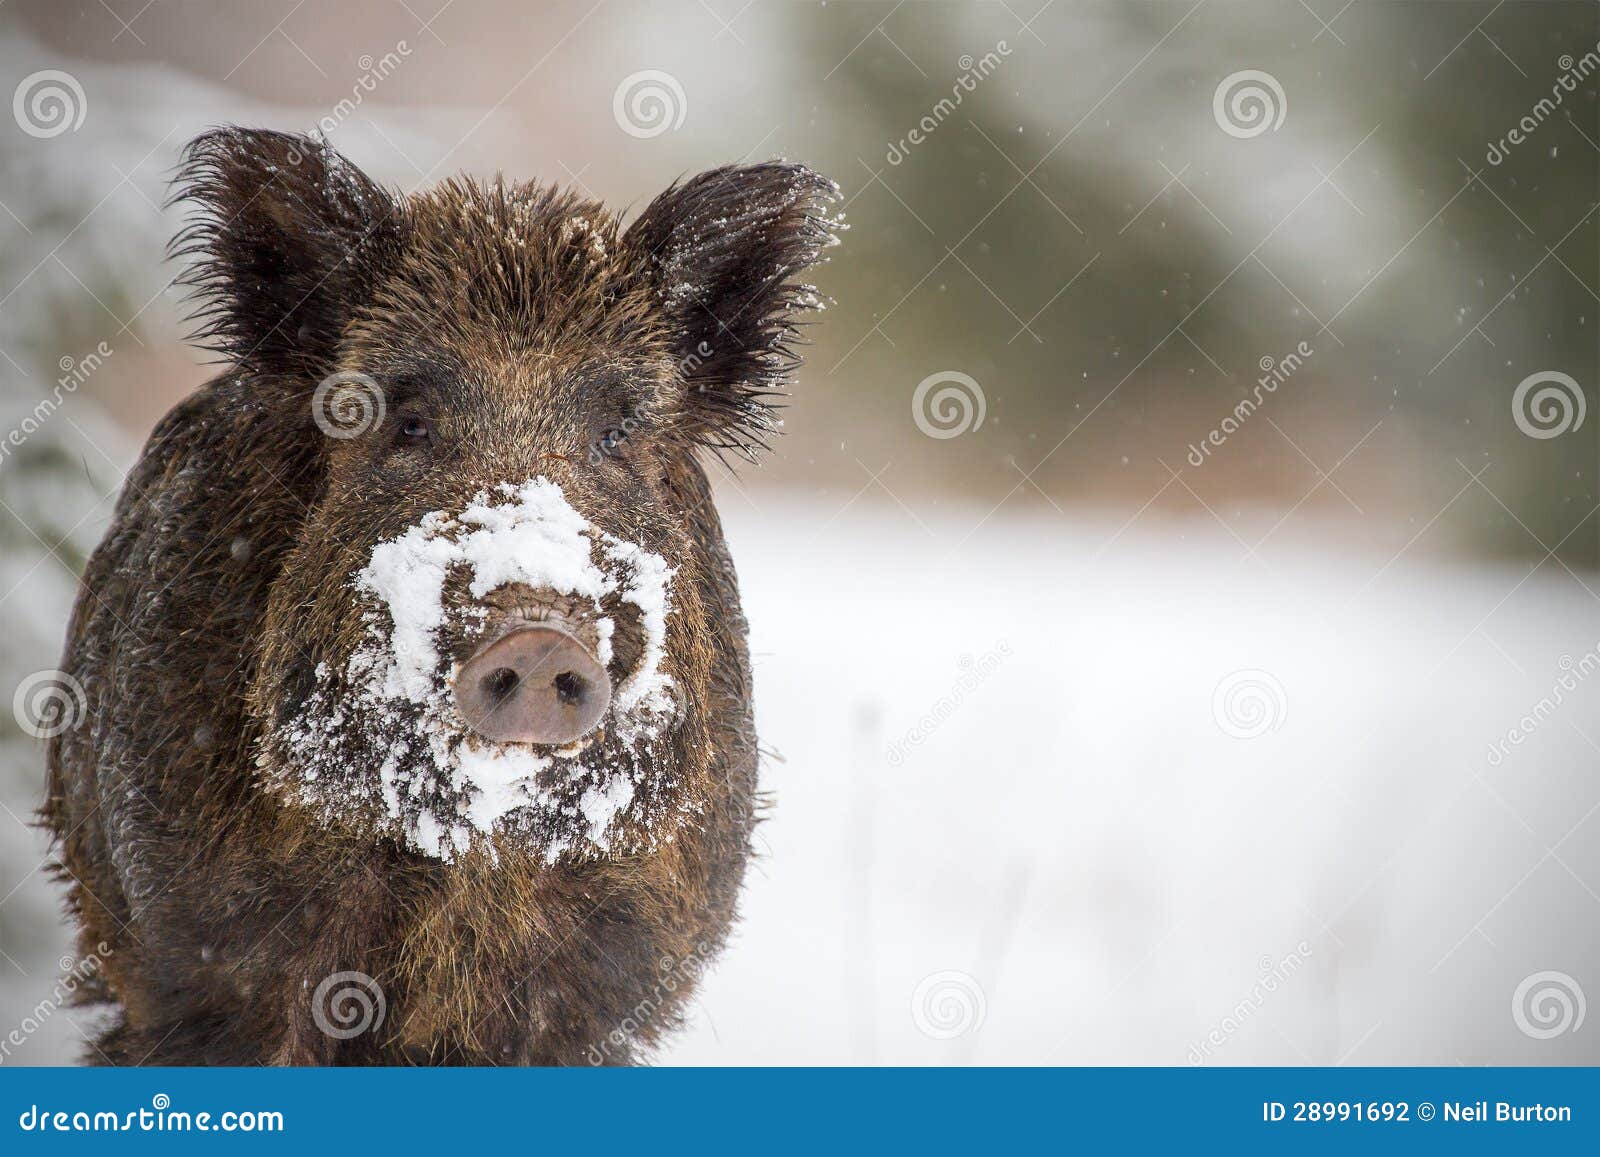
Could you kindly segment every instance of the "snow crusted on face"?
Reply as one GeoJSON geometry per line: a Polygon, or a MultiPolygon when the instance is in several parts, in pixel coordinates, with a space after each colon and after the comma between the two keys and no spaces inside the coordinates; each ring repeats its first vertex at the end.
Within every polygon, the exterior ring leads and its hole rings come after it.
{"type": "MultiPolygon", "coordinates": [[[[611,595],[638,608],[644,641],[642,657],[614,694],[607,726],[629,746],[653,739],[673,709],[672,680],[662,670],[673,571],[661,556],[592,527],[567,501],[559,487],[544,477],[479,494],[461,513],[433,512],[398,537],[380,543],[353,582],[357,590],[381,603],[389,617],[370,616],[371,639],[353,654],[347,670],[354,694],[380,718],[386,705],[408,703],[420,709],[425,725],[416,742],[429,748],[432,766],[453,798],[469,800],[452,815],[419,806],[407,749],[391,754],[381,770],[383,803],[415,849],[437,858],[451,859],[519,808],[555,806],[538,781],[554,765],[578,776],[594,770],[583,763],[583,743],[541,755],[528,745],[491,743],[465,733],[450,701],[454,675],[438,651],[438,634],[448,615],[443,596],[447,579],[456,568],[470,569],[469,593],[476,599],[508,584],[520,583],[582,598],[595,606],[602,664],[610,661],[615,622],[603,612],[602,600],[611,595]]],[[[627,766],[602,768],[601,781],[583,793],[575,820],[598,850],[605,851],[610,824],[633,800],[636,788],[627,766]]],[[[550,861],[572,846],[570,841],[546,849],[550,861]]]]}
{"type": "Polygon", "coordinates": [[[568,504],[559,488],[541,476],[517,489],[503,483],[500,494],[515,501],[493,506],[490,496],[481,492],[460,516],[434,511],[397,538],[377,545],[368,566],[356,576],[357,589],[376,597],[387,606],[393,626],[390,661],[383,670],[382,698],[424,703],[434,689],[434,673],[440,662],[434,638],[444,621],[443,588],[450,569],[460,564],[472,566],[471,595],[480,598],[500,586],[518,582],[583,597],[597,603],[611,582],[590,560],[590,524],[568,504]]]}

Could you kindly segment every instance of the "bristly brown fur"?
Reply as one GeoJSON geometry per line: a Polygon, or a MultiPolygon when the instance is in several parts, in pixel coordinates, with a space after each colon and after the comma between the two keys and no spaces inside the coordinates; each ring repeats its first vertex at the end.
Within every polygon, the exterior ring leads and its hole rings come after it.
{"type": "Polygon", "coordinates": [[[800,335],[798,316],[819,304],[816,289],[793,279],[834,242],[836,224],[821,211],[838,193],[831,181],[798,166],[772,163],[745,168],[725,167],[701,174],[660,194],[628,232],[647,253],[657,272],[659,291],[681,338],[679,357],[701,359],[692,384],[705,414],[698,440],[704,445],[753,458],[775,431],[775,403],[800,360],[795,348],[800,335]]]}
{"type": "MultiPolygon", "coordinates": [[[[731,926],[759,803],[749,665],[736,581],[697,451],[755,452],[773,428],[770,406],[795,366],[799,313],[817,300],[796,278],[831,240],[831,183],[794,164],[720,168],[668,189],[627,228],[598,203],[547,187],[456,179],[406,199],[385,191],[320,141],[266,130],[218,129],[188,147],[176,191],[196,212],[173,246],[198,297],[197,337],[233,364],[161,421],[121,494],[112,526],[85,573],[62,664],[87,690],[86,723],[50,741],[45,821],[55,835],[82,944],[102,961],[93,998],[112,1001],[119,1015],[89,1055],[99,1063],[629,1063],[662,1038],[731,926]],[[547,475],[591,524],[662,555],[676,571],[665,666],[685,699],[636,813],[622,817],[613,854],[565,854],[550,864],[531,835],[507,828],[453,862],[429,858],[376,827],[359,806],[331,820],[273,789],[296,774],[271,737],[315,692],[332,693],[364,627],[364,607],[349,580],[375,547],[435,510],[460,510],[475,493],[547,475]],[[348,439],[324,436],[311,414],[317,382],[340,371],[381,383],[386,420],[348,439]],[[383,1021],[350,1038],[326,1032],[311,1001],[320,982],[344,970],[369,975],[386,999],[383,1021]],[[424,414],[434,433],[423,452],[397,448],[394,424],[424,414]],[[625,453],[596,455],[597,437],[621,427],[625,453]]],[[[630,653],[627,623],[618,626],[618,664],[630,653]]],[[[385,753],[372,751],[350,775],[368,774],[385,753]]]]}
{"type": "Polygon", "coordinates": [[[178,282],[194,290],[199,305],[192,316],[199,324],[190,339],[238,363],[266,362],[278,367],[312,370],[334,352],[350,304],[368,298],[375,278],[403,247],[408,229],[406,208],[328,146],[301,136],[279,132],[215,130],[195,139],[186,149],[177,175],[172,203],[191,203],[200,210],[169,246],[169,256],[191,263],[178,282]]]}

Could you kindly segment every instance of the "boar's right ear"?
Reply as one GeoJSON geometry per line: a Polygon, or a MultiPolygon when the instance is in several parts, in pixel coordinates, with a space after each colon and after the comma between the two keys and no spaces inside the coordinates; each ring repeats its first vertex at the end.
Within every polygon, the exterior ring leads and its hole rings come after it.
{"type": "Polygon", "coordinates": [[[297,134],[224,127],[200,136],[186,148],[171,201],[195,205],[195,215],[172,243],[171,256],[195,260],[179,281],[193,289],[199,302],[191,318],[200,324],[192,339],[252,368],[273,374],[320,374],[331,364],[342,330],[356,308],[368,299],[380,273],[401,250],[406,229],[403,205],[325,143],[297,134]]]}

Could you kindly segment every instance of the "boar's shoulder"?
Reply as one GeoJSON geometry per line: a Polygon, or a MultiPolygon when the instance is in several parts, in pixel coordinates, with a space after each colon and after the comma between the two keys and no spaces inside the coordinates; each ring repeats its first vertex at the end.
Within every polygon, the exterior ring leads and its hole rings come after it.
{"type": "Polygon", "coordinates": [[[242,803],[251,790],[244,704],[268,593],[316,490],[316,436],[263,404],[247,383],[232,373],[215,380],[175,407],[157,426],[123,487],[108,534],[88,561],[68,633],[62,669],[82,683],[87,703],[83,724],[50,743],[47,821],[63,839],[66,864],[85,884],[107,889],[111,910],[148,903],[170,885],[172,876],[242,803]]]}

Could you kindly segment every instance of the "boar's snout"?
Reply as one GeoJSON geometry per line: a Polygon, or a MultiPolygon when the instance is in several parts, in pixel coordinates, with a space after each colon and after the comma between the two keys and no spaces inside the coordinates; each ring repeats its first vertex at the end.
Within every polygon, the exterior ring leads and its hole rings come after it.
{"type": "Polygon", "coordinates": [[[481,648],[457,671],[454,693],[457,709],[468,725],[482,737],[495,742],[524,742],[564,746],[593,732],[611,703],[611,684],[607,671],[580,641],[556,625],[535,623],[517,628],[481,648]]]}

